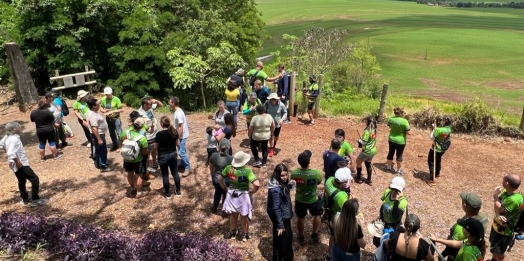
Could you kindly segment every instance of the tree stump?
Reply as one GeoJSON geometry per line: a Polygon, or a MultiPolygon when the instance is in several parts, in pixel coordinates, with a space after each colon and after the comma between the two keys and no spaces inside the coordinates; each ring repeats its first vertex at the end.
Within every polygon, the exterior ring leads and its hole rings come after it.
{"type": "Polygon", "coordinates": [[[6,54],[8,59],[11,76],[13,79],[16,95],[19,106],[19,110],[22,112],[27,112],[32,106],[32,105],[37,103],[40,98],[37,91],[25,60],[20,48],[19,45],[13,42],[5,43],[6,54]]]}

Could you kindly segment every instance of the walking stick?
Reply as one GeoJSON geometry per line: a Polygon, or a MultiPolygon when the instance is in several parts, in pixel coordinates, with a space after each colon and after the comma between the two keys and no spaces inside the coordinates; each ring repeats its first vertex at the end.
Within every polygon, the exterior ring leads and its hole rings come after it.
{"type": "Polygon", "coordinates": [[[434,248],[438,256],[439,261],[443,261],[447,260],[445,258],[440,252],[436,246],[431,239],[428,238],[429,240],[430,245],[434,248]]]}
{"type": "Polygon", "coordinates": [[[434,121],[434,127],[433,134],[434,138],[433,147],[434,148],[433,151],[434,151],[433,156],[433,170],[432,179],[435,183],[436,166],[436,148],[437,150],[436,138],[434,134],[435,128],[436,130],[436,118],[434,121]]]}

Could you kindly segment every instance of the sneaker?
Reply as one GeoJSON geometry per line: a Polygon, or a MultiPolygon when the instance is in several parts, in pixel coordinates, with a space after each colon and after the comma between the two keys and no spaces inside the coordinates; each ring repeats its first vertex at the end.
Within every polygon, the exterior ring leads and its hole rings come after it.
{"type": "Polygon", "coordinates": [[[54,160],[57,160],[63,157],[63,154],[59,153],[60,154],[56,154],[58,155],[54,157],[54,160]]]}
{"type": "Polygon", "coordinates": [[[181,192],[179,191],[175,191],[175,193],[174,193],[176,197],[181,197],[181,192]]]}
{"type": "Polygon", "coordinates": [[[91,143],[89,142],[87,142],[86,147],[90,148],[91,147],[91,143]]]}
{"type": "Polygon", "coordinates": [[[248,233],[244,234],[244,236],[242,237],[242,241],[245,242],[247,242],[250,238],[251,240],[251,235],[248,233]]]}
{"type": "Polygon", "coordinates": [[[287,120],[284,120],[283,124],[290,124],[291,122],[292,121],[285,119],[287,120]]]}
{"type": "Polygon", "coordinates": [[[266,164],[262,164],[261,167],[263,168],[267,168],[267,165],[266,164]]]}
{"type": "Polygon", "coordinates": [[[154,173],[158,170],[152,167],[149,167],[148,166],[147,171],[151,173],[154,173]]]}
{"type": "Polygon", "coordinates": [[[225,237],[225,239],[230,239],[236,236],[236,230],[232,230],[234,231],[229,231],[225,237]]]}
{"type": "Polygon", "coordinates": [[[218,208],[212,207],[211,208],[211,212],[215,214],[218,213],[218,208]]]}
{"type": "Polygon", "coordinates": [[[318,233],[313,234],[311,236],[312,240],[314,243],[318,243],[320,240],[318,233]]]}
{"type": "Polygon", "coordinates": [[[258,167],[262,165],[261,161],[257,160],[258,161],[253,162],[252,166],[254,167],[258,167]]]}
{"type": "Polygon", "coordinates": [[[315,122],[316,121],[313,120],[309,121],[309,123],[307,125],[311,126],[315,124],[315,122]]]}
{"type": "Polygon", "coordinates": [[[38,205],[43,205],[47,204],[48,200],[46,199],[41,198],[37,200],[33,200],[32,203],[34,203],[38,205]]]}
{"type": "Polygon", "coordinates": [[[166,199],[170,200],[172,198],[170,194],[163,194],[163,197],[166,199]]]}
{"type": "Polygon", "coordinates": [[[386,165],[387,166],[383,169],[386,171],[392,171],[393,170],[392,166],[386,165]]]}
{"type": "Polygon", "coordinates": [[[113,169],[109,167],[105,166],[107,167],[100,168],[100,172],[109,172],[113,171],[113,169]]]}
{"type": "Polygon", "coordinates": [[[147,191],[140,191],[142,192],[137,192],[136,197],[136,199],[144,197],[149,195],[149,192],[147,191]]]}
{"type": "Polygon", "coordinates": [[[269,157],[273,157],[274,155],[274,148],[270,148],[269,151],[269,157]]]}
{"type": "Polygon", "coordinates": [[[372,181],[369,179],[367,179],[364,181],[367,185],[372,186],[372,181]]]}
{"type": "Polygon", "coordinates": [[[158,164],[152,164],[151,167],[152,168],[156,170],[158,170],[159,166],[158,164]]]}
{"type": "Polygon", "coordinates": [[[32,203],[28,200],[21,200],[20,203],[22,206],[27,206],[25,207],[30,206],[30,203],[32,203]]]}
{"type": "Polygon", "coordinates": [[[298,241],[301,246],[305,245],[305,237],[303,236],[299,236],[298,239],[298,241]]]}
{"type": "Polygon", "coordinates": [[[400,170],[397,170],[395,174],[398,176],[400,176],[404,174],[403,170],[402,169],[398,169],[400,170]]]}

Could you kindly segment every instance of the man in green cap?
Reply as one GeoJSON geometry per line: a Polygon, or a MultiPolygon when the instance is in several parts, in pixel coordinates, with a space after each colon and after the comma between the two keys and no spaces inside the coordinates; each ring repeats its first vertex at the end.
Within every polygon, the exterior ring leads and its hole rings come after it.
{"type": "Polygon", "coordinates": [[[432,234],[431,239],[432,241],[437,242],[437,241],[446,245],[446,247],[442,253],[443,257],[447,257],[447,261],[454,260],[459,251],[459,248],[454,248],[449,245],[447,241],[458,241],[463,242],[467,237],[463,233],[463,228],[458,224],[463,220],[470,218],[474,218],[480,221],[484,227],[485,232],[487,227],[488,221],[488,217],[484,214],[480,212],[482,202],[479,196],[473,193],[461,192],[460,196],[462,200],[462,209],[465,213],[465,216],[457,220],[456,224],[454,224],[450,230],[450,234],[448,235],[447,240],[438,240],[432,234]]]}

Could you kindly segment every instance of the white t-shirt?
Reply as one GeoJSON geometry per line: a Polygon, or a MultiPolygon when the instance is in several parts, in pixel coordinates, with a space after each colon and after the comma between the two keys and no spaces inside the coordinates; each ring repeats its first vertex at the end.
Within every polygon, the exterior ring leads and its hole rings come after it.
{"type": "Polygon", "coordinates": [[[142,107],[137,110],[138,113],[139,111],[140,116],[145,118],[146,120],[146,125],[150,127],[151,129],[152,125],[154,128],[152,133],[151,134],[148,130],[146,133],[146,137],[148,141],[151,141],[155,139],[156,135],[158,132],[158,123],[153,113],[154,108],[156,108],[156,104],[154,104],[153,108],[147,111],[145,111],[142,107]]]}
{"type": "Polygon", "coordinates": [[[185,114],[181,108],[178,108],[174,113],[174,126],[177,131],[179,127],[179,124],[183,124],[183,131],[181,137],[181,139],[185,139],[188,138],[189,134],[188,125],[185,114]]]}

